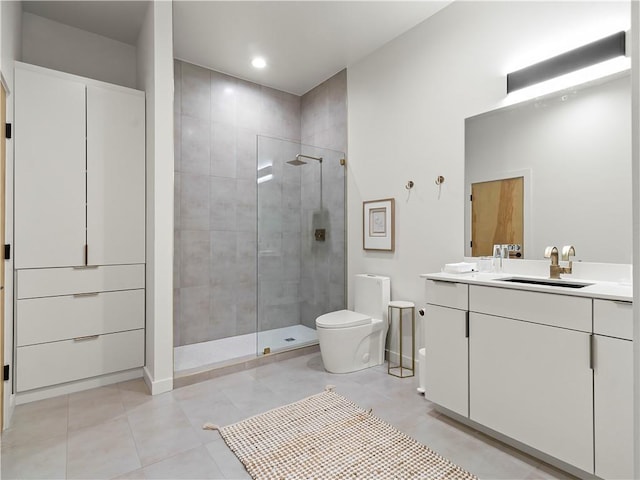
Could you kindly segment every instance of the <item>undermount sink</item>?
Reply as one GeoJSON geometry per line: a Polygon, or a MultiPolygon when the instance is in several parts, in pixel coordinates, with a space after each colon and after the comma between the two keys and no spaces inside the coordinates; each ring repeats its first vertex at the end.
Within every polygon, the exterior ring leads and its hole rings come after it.
{"type": "Polygon", "coordinates": [[[515,283],[538,285],[559,287],[574,288],[581,288],[594,284],[590,283],[577,282],[562,280],[533,278],[513,277],[508,278],[498,279],[500,281],[515,283]]]}

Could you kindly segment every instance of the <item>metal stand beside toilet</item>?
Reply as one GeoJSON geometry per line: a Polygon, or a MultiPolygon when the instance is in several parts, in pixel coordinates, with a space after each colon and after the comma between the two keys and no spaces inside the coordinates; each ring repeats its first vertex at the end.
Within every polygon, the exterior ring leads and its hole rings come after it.
{"type": "Polygon", "coordinates": [[[410,377],[415,376],[415,303],[406,301],[391,301],[388,305],[388,314],[389,330],[392,331],[393,319],[393,312],[397,310],[397,315],[399,327],[398,348],[398,361],[396,365],[392,365],[391,354],[393,350],[393,345],[389,345],[388,374],[401,378],[410,377]],[[403,315],[406,310],[409,310],[411,323],[411,354],[410,367],[405,365],[403,358],[403,315]]]}

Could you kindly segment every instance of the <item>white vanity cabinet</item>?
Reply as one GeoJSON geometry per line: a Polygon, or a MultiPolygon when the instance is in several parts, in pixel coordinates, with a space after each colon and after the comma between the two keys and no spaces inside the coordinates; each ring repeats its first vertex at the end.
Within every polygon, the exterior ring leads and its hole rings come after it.
{"type": "Polygon", "coordinates": [[[628,479],[633,477],[633,424],[631,420],[633,416],[633,337],[632,302],[618,302],[595,299],[594,304],[594,402],[595,474],[600,477],[610,479],[628,479]]]}
{"type": "Polygon", "coordinates": [[[470,324],[469,347],[469,370],[470,419],[543,452],[586,471],[593,471],[593,407],[590,347],[591,331],[591,299],[471,285],[469,291],[470,324]],[[567,324],[577,329],[565,328],[567,324]]]}
{"type": "Polygon", "coordinates": [[[458,283],[427,280],[427,301],[424,326],[425,342],[425,363],[427,367],[425,381],[425,395],[429,400],[463,416],[467,416],[469,407],[468,398],[468,286],[458,283]]]}
{"type": "Polygon", "coordinates": [[[15,327],[16,337],[15,386],[17,393],[30,392],[25,398],[38,398],[82,388],[76,383],[70,387],[69,382],[108,383],[137,372],[141,375],[144,362],[145,334],[145,92],[17,62],[15,66],[15,327]]]}
{"type": "Polygon", "coordinates": [[[445,274],[426,275],[425,343],[427,355],[425,365],[427,382],[425,396],[460,421],[507,441],[578,476],[583,472],[605,479],[627,479],[633,477],[633,337],[632,303],[608,298],[630,298],[629,292],[611,284],[576,294],[567,288],[560,290],[509,288],[497,279],[455,279],[445,274]]]}

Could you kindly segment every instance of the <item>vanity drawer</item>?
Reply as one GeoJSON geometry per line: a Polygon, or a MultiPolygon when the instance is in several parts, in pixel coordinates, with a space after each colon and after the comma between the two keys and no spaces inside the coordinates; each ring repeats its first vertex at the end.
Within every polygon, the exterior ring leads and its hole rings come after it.
{"type": "Polygon", "coordinates": [[[144,328],[145,295],[143,289],[65,296],[22,299],[17,301],[17,346],[22,346],[115,332],[144,328]]]}
{"type": "Polygon", "coordinates": [[[621,302],[606,300],[601,300],[595,299],[593,307],[594,329],[595,334],[610,336],[629,340],[633,340],[633,304],[630,302],[621,302]]]}
{"type": "Polygon", "coordinates": [[[459,309],[463,310],[467,310],[468,306],[468,293],[469,285],[455,282],[427,279],[426,282],[426,302],[430,304],[459,309]]]}
{"type": "Polygon", "coordinates": [[[134,368],[144,365],[144,329],[103,335],[94,338],[75,340],[69,340],[29,346],[18,347],[16,358],[16,373],[17,391],[21,392],[29,390],[134,368]]]}
{"type": "Polygon", "coordinates": [[[17,270],[17,299],[66,295],[82,293],[136,289],[145,288],[145,265],[140,263],[135,265],[119,265],[82,268],[57,268],[17,270]]]}
{"type": "Polygon", "coordinates": [[[469,311],[526,321],[541,324],[571,329],[591,333],[592,329],[592,299],[587,298],[503,288],[489,287],[471,285],[469,289],[469,311]]]}

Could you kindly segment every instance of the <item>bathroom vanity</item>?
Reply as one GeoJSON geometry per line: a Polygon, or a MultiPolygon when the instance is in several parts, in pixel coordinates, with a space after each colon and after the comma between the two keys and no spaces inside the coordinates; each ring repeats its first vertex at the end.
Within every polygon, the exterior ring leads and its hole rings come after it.
{"type": "Polygon", "coordinates": [[[584,281],[585,286],[564,284],[561,279],[556,286],[529,282],[530,278],[522,276],[511,282],[513,275],[476,273],[461,275],[439,273],[421,275],[426,281],[426,301],[424,330],[426,379],[426,398],[437,404],[441,411],[545,460],[580,476],[585,472],[603,478],[633,478],[633,434],[632,289],[629,283],[584,281]]]}

